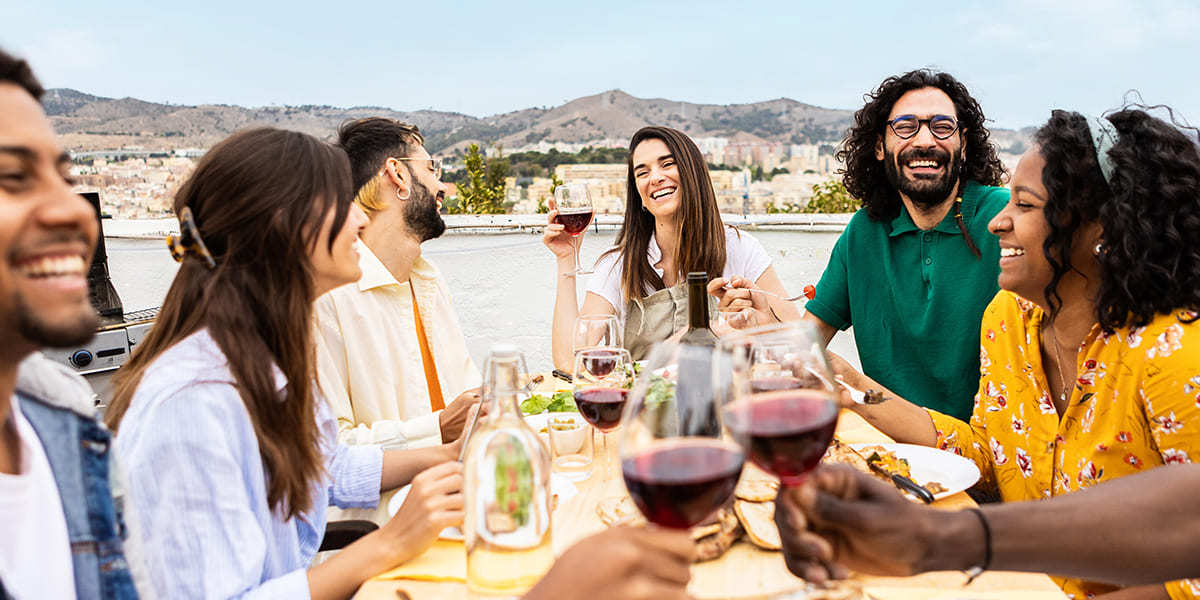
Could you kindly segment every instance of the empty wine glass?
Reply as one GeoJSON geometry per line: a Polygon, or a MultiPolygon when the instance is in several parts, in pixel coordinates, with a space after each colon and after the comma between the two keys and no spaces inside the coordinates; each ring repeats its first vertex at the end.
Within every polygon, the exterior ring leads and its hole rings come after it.
{"type": "Polygon", "coordinates": [[[558,185],[554,191],[557,214],[555,222],[564,226],[564,230],[572,236],[572,242],[574,249],[575,268],[573,272],[564,276],[593,273],[581,269],[579,261],[579,248],[581,240],[575,238],[581,236],[591,222],[594,214],[593,208],[588,187],[586,183],[571,183],[558,185]]]}
{"type": "Polygon", "coordinates": [[[748,306],[731,305],[718,308],[710,325],[711,330],[719,339],[739,332],[743,330],[752,329],[758,327],[757,311],[748,306]]]}
{"type": "Polygon", "coordinates": [[[838,414],[833,375],[816,329],[808,322],[788,322],[754,329],[722,340],[719,350],[730,365],[729,393],[723,395],[725,405],[722,411],[726,426],[732,435],[746,450],[749,459],[764,470],[778,477],[785,486],[800,485],[819,463],[834,435],[838,414]]]}
{"type": "Polygon", "coordinates": [[[654,348],[630,394],[623,419],[620,446],[622,473],[627,488],[636,505],[649,521],[664,527],[683,529],[702,523],[730,500],[742,470],[745,452],[722,427],[713,377],[707,376],[713,364],[713,348],[685,344],[663,343],[654,348]],[[699,378],[691,372],[696,365],[707,365],[699,378]]]}
{"type": "Polygon", "coordinates": [[[591,314],[593,315],[581,315],[576,318],[573,335],[573,349],[576,353],[582,350],[592,348],[607,348],[618,349],[622,348],[621,333],[616,315],[591,314]]]}

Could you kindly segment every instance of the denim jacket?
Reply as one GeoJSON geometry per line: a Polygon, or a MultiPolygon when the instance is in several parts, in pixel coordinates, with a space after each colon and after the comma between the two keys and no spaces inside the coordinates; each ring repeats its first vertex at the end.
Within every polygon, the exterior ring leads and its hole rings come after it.
{"type": "MultiPolygon", "coordinates": [[[[90,387],[79,376],[36,353],[21,364],[18,372],[17,391],[21,411],[40,439],[60,493],[72,552],[76,594],[79,599],[134,599],[138,597],[123,545],[126,534],[120,486],[111,452],[111,434],[97,419],[90,387]]],[[[0,581],[0,598],[8,599],[0,581]]]]}

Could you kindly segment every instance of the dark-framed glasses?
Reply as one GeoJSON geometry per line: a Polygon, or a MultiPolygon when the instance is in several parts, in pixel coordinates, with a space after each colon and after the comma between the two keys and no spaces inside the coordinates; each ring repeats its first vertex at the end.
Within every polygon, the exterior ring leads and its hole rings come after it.
{"type": "Polygon", "coordinates": [[[431,163],[431,168],[436,178],[440,179],[443,172],[443,167],[442,160],[438,158],[400,157],[391,157],[396,160],[401,161],[413,161],[422,162],[427,161],[431,163]]]}
{"type": "Polygon", "coordinates": [[[926,125],[931,133],[936,139],[943,140],[953,135],[958,130],[958,122],[954,117],[947,115],[935,115],[927,119],[920,119],[913,115],[902,115],[886,122],[896,136],[902,139],[907,139],[916,135],[919,131],[922,124],[926,125]]]}

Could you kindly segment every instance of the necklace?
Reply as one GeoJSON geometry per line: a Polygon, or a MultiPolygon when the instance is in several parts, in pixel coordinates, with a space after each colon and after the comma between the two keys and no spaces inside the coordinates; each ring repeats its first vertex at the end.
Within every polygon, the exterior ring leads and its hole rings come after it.
{"type": "MultiPolygon", "coordinates": [[[[1062,363],[1063,363],[1060,352],[1057,334],[1052,331],[1049,332],[1053,335],[1053,348],[1057,364],[1057,368],[1061,386],[1060,400],[1065,404],[1069,391],[1066,378],[1063,370],[1062,363]]],[[[1048,332],[1051,327],[1047,327],[1048,332]]]]}

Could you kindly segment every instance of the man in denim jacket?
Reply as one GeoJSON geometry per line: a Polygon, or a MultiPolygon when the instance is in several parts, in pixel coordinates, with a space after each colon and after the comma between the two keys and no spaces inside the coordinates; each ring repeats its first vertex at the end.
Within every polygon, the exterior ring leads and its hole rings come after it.
{"type": "Polygon", "coordinates": [[[86,341],[94,334],[98,319],[89,302],[86,277],[99,230],[90,204],[71,191],[70,157],[59,145],[39,102],[43,91],[25,62],[0,51],[0,516],[0,598],[137,598],[123,543],[125,528],[121,504],[110,481],[117,481],[110,457],[110,434],[95,418],[91,391],[81,378],[41,357],[36,351],[44,346],[72,346],[86,341]]]}

